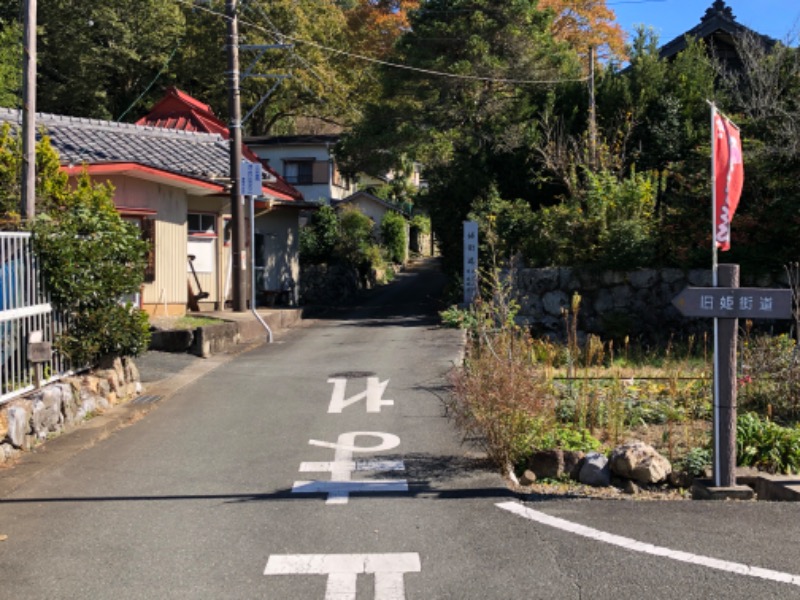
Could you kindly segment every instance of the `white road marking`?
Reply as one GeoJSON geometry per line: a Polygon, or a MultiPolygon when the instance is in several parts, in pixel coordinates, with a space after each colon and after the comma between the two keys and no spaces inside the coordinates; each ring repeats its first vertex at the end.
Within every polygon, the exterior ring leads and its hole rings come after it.
{"type": "Polygon", "coordinates": [[[270,555],[263,575],[283,575],[296,574],[328,576],[326,587],[325,600],[356,600],[356,582],[358,574],[373,574],[375,578],[374,587],[374,600],[405,600],[404,580],[402,576],[406,573],[422,571],[418,553],[389,553],[385,554],[342,554],[270,555]]]}
{"type": "Polygon", "coordinates": [[[357,394],[349,398],[345,399],[345,392],[347,383],[347,379],[341,378],[334,378],[328,379],[328,383],[332,383],[334,387],[328,410],[328,413],[342,413],[343,409],[361,400],[366,400],[366,411],[369,413],[379,413],[382,406],[392,406],[395,400],[385,399],[385,401],[382,397],[390,380],[382,382],[376,377],[368,377],[366,391],[357,394]]]}
{"type": "Polygon", "coordinates": [[[497,507],[533,521],[598,541],[642,553],[667,558],[678,561],[747,576],[800,586],[800,576],[782,572],[675,550],[642,542],[629,538],[613,534],[578,524],[531,509],[515,502],[496,503],[497,507]]]}
{"type": "Polygon", "coordinates": [[[408,484],[406,480],[372,480],[352,481],[352,473],[358,471],[396,471],[405,470],[403,461],[389,460],[375,460],[353,461],[353,454],[357,452],[375,452],[389,450],[399,446],[401,440],[396,435],[380,432],[349,432],[340,434],[336,443],[316,440],[310,440],[308,444],[320,447],[329,448],[335,451],[333,461],[302,462],[300,466],[300,472],[330,472],[331,476],[329,481],[295,481],[291,492],[300,494],[327,493],[326,504],[346,504],[349,500],[349,494],[355,492],[371,492],[375,493],[408,492],[408,484]],[[358,446],[355,441],[360,437],[375,437],[380,439],[378,444],[371,446],[358,446]]]}

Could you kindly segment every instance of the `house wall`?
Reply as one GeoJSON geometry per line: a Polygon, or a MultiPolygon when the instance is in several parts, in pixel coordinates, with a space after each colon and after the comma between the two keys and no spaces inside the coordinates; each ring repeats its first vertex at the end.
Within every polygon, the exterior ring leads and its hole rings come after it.
{"type": "Polygon", "coordinates": [[[261,291],[290,291],[293,306],[298,304],[300,270],[299,261],[299,211],[292,208],[277,208],[256,217],[256,231],[264,236],[263,256],[264,270],[261,291]]]}
{"type": "Polygon", "coordinates": [[[183,275],[186,269],[186,229],[187,197],[184,190],[130,177],[120,176],[103,177],[102,182],[110,182],[114,187],[114,202],[118,207],[154,210],[156,214],[151,217],[155,220],[155,281],[143,285],[141,303],[144,310],[153,315],[183,315],[186,309],[187,297],[186,279],[183,275]],[[180,269],[176,269],[176,259],[180,265],[180,269]]]}
{"type": "Polygon", "coordinates": [[[347,183],[338,173],[334,164],[330,163],[331,157],[329,148],[323,145],[317,146],[306,145],[298,146],[259,146],[255,144],[249,144],[250,148],[261,158],[267,159],[271,167],[275,169],[280,175],[285,175],[284,164],[286,160],[311,159],[317,160],[316,168],[319,169],[320,163],[328,164],[328,182],[311,184],[292,183],[292,185],[302,192],[306,201],[327,204],[332,200],[344,199],[355,191],[354,185],[347,183]]]}

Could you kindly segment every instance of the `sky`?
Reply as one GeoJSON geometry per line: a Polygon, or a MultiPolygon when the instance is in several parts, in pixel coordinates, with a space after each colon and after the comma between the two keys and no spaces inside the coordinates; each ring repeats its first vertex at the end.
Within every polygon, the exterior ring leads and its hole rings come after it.
{"type": "MultiPolygon", "coordinates": [[[[653,27],[659,37],[660,45],[665,44],[686,31],[699,24],[707,9],[713,4],[714,0],[607,0],[606,5],[617,14],[617,21],[631,38],[637,24],[642,24],[653,27]]],[[[760,33],[785,42],[790,34],[800,32],[800,0],[726,0],[738,22],[760,33]]],[[[791,45],[798,45],[795,40],[791,45]]]]}

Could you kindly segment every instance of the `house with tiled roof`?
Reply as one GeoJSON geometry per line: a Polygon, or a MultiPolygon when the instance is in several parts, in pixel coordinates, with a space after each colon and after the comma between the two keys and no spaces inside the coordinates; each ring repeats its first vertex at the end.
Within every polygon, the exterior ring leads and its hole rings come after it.
{"type": "MultiPolygon", "coordinates": [[[[299,232],[301,211],[309,208],[303,194],[250,149],[247,144],[242,144],[242,155],[245,160],[262,163],[264,189],[267,194],[291,198],[291,202],[270,202],[268,207],[256,205],[254,262],[257,276],[257,290],[264,296],[271,298],[288,296],[291,303],[298,302],[299,258],[299,232]]],[[[191,132],[216,134],[225,140],[229,140],[229,129],[214,113],[210,106],[173,86],[166,90],[164,97],[154,105],[147,115],[137,121],[137,125],[191,132]]],[[[200,239],[203,233],[195,235],[190,231],[190,246],[195,238],[200,239]]],[[[201,215],[189,217],[202,220],[205,216],[201,215]]]]}
{"type": "MultiPolygon", "coordinates": [[[[63,170],[74,180],[85,170],[94,181],[113,184],[115,205],[124,218],[141,227],[144,236],[152,242],[153,252],[139,300],[140,306],[152,315],[182,315],[190,304],[197,308],[222,309],[230,296],[230,253],[226,224],[230,216],[229,143],[219,134],[177,130],[47,114],[36,114],[38,135],[47,134],[59,155],[63,170]],[[194,256],[194,275],[188,261],[189,254],[194,256]]],[[[264,186],[255,204],[256,213],[279,210],[288,206],[289,222],[297,222],[299,200],[292,196],[264,186]]],[[[296,249],[287,253],[276,266],[283,278],[297,277],[296,249]]],[[[20,123],[18,110],[0,109],[0,122],[20,123]]],[[[289,237],[296,236],[296,227],[287,224],[284,234],[289,237]]]]}
{"type": "Polygon", "coordinates": [[[247,136],[244,140],[247,145],[260,159],[292,185],[301,191],[307,201],[323,205],[329,205],[348,196],[356,191],[355,182],[346,176],[339,170],[334,151],[335,146],[340,136],[336,134],[305,134],[299,135],[264,136],[247,136]]]}
{"type": "Polygon", "coordinates": [[[732,69],[739,69],[742,65],[736,45],[738,40],[745,36],[749,36],[767,50],[775,46],[776,40],[761,34],[739,23],[731,9],[724,0],[715,0],[711,6],[706,10],[699,24],[665,44],[659,50],[660,57],[668,60],[673,58],[687,47],[687,39],[696,39],[704,41],[708,50],[722,62],[732,69]]]}

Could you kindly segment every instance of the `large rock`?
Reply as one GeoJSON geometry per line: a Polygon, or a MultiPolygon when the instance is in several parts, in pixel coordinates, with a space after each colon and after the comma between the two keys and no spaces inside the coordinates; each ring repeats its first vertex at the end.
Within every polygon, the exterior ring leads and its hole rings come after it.
{"type": "Polygon", "coordinates": [[[63,422],[62,405],[62,389],[58,386],[48,386],[33,400],[32,420],[33,430],[35,435],[41,439],[46,438],[49,433],[59,431],[63,422]]]}
{"type": "Polygon", "coordinates": [[[609,461],[610,470],[618,476],[634,480],[644,484],[657,483],[665,480],[672,470],[670,462],[656,451],[653,447],[640,441],[633,441],[616,448],[612,451],[609,461]]]}
{"type": "Polygon", "coordinates": [[[578,479],[580,483],[596,487],[608,487],[611,482],[611,473],[609,467],[608,460],[604,455],[597,452],[591,452],[586,455],[579,473],[578,479]]]}
{"type": "Polygon", "coordinates": [[[15,448],[22,448],[25,444],[25,440],[30,428],[30,413],[24,404],[17,404],[9,407],[6,412],[8,423],[7,439],[15,448]]]}
{"type": "Polygon", "coordinates": [[[563,476],[565,471],[564,452],[560,449],[551,449],[553,450],[537,451],[531,456],[528,463],[528,469],[535,473],[536,477],[540,479],[544,478],[557,479],[563,476]]]}
{"type": "Polygon", "coordinates": [[[564,463],[564,473],[574,480],[578,480],[580,471],[586,456],[583,451],[563,451],[564,463]]]}

